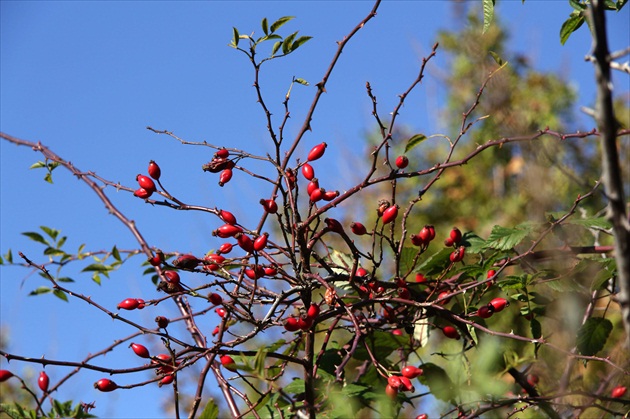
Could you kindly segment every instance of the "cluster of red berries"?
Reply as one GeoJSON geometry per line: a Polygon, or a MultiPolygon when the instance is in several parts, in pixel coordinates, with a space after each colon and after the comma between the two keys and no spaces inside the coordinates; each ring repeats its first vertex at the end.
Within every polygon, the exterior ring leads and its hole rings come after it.
{"type": "Polygon", "coordinates": [[[400,370],[400,375],[394,373],[388,377],[388,383],[385,390],[386,393],[390,398],[395,399],[400,391],[407,392],[414,392],[415,390],[411,380],[423,374],[423,370],[414,366],[406,366],[400,370]]]}
{"type": "Polygon", "coordinates": [[[298,317],[291,317],[287,318],[284,322],[284,326],[287,331],[294,332],[298,330],[306,331],[310,329],[320,312],[320,307],[315,304],[311,304],[308,310],[303,314],[298,317]]]}
{"type": "Polygon", "coordinates": [[[135,298],[127,298],[119,303],[117,306],[118,309],[132,310],[145,308],[145,302],[143,299],[135,298]]]}
{"type": "MultiPolygon", "coordinates": [[[[319,181],[315,176],[315,170],[311,164],[313,161],[317,160],[323,156],[328,145],[324,142],[313,147],[307,156],[307,161],[301,165],[301,172],[304,178],[310,182],[307,185],[306,191],[309,197],[310,204],[313,204],[322,200],[327,201],[331,201],[339,196],[339,191],[329,191],[321,187],[320,186],[319,181]]],[[[295,174],[291,169],[286,172],[287,181],[291,189],[294,187],[296,180],[295,174]]]]}
{"type": "Polygon", "coordinates": [[[412,235],[411,234],[410,239],[413,245],[421,247],[425,247],[429,245],[430,242],[434,239],[436,234],[433,225],[425,225],[419,232],[418,234],[412,235]]]}
{"type": "Polygon", "coordinates": [[[220,148],[214,155],[212,160],[208,163],[203,165],[202,168],[203,171],[207,171],[213,173],[220,173],[219,178],[219,186],[223,186],[231,180],[233,173],[233,169],[235,165],[234,161],[227,158],[231,155],[228,150],[224,148],[220,148]]]}
{"type": "Polygon", "coordinates": [[[159,166],[154,161],[150,161],[148,168],[148,172],[150,177],[140,174],[136,175],[136,179],[140,187],[134,192],[134,195],[142,199],[148,199],[157,189],[155,184],[153,180],[159,181],[161,174],[161,170],[159,166]]]}
{"type": "Polygon", "coordinates": [[[502,311],[505,307],[509,306],[509,302],[504,298],[497,297],[492,300],[485,306],[480,307],[477,311],[477,316],[484,318],[489,318],[495,313],[502,311]]]}

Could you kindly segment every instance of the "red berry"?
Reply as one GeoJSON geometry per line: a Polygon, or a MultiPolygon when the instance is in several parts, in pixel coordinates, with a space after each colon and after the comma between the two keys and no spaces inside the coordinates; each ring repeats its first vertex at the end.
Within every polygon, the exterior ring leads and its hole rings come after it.
{"type": "Polygon", "coordinates": [[[423,283],[427,282],[427,278],[422,274],[421,273],[417,273],[415,279],[417,284],[418,283],[423,283]]]}
{"type": "Polygon", "coordinates": [[[233,173],[232,169],[228,168],[223,170],[220,175],[219,182],[219,186],[223,186],[231,180],[233,173]]]}
{"type": "Polygon", "coordinates": [[[217,253],[226,254],[230,253],[233,247],[234,246],[230,243],[223,243],[219,248],[217,253]]]}
{"type": "Polygon", "coordinates": [[[314,178],[316,179],[312,179],[307,186],[307,193],[310,197],[310,195],[315,189],[319,189],[319,184],[318,179],[314,178]]]}
{"type": "Polygon", "coordinates": [[[320,313],[320,309],[318,305],[312,303],[307,311],[307,317],[311,319],[315,319],[319,314],[320,313]]]}
{"type": "Polygon", "coordinates": [[[362,267],[359,267],[356,271],[355,277],[364,277],[368,275],[368,271],[362,267]]]}
{"type": "Polygon", "coordinates": [[[337,197],[339,196],[339,191],[325,191],[322,197],[325,201],[331,201],[337,197]]]}
{"type": "Polygon", "coordinates": [[[621,385],[614,387],[611,392],[611,397],[614,398],[620,398],[624,396],[627,390],[628,389],[624,386],[619,386],[621,385]]]}
{"type": "Polygon", "coordinates": [[[460,230],[456,227],[455,228],[454,226],[449,235],[449,237],[453,242],[453,243],[458,245],[462,238],[462,234],[460,230]]]}
{"type": "Polygon", "coordinates": [[[219,294],[215,293],[211,293],[208,297],[210,302],[215,305],[217,305],[222,304],[223,300],[221,296],[219,294]]]}
{"type": "Polygon", "coordinates": [[[142,299],[137,299],[138,305],[137,309],[138,308],[140,310],[145,308],[145,301],[142,299]]]}
{"type": "Polygon", "coordinates": [[[402,336],[403,334],[402,330],[400,329],[396,329],[392,331],[392,334],[398,336],[402,336]]]}
{"type": "Polygon", "coordinates": [[[229,224],[225,224],[212,232],[213,236],[217,236],[221,238],[226,238],[233,237],[237,234],[242,232],[242,229],[240,227],[229,224]]]}
{"type": "Polygon", "coordinates": [[[270,199],[266,200],[261,198],[260,203],[263,207],[267,213],[274,214],[277,212],[278,208],[277,204],[274,200],[270,199]]]}
{"type": "Polygon", "coordinates": [[[509,303],[506,299],[502,298],[496,298],[492,300],[489,304],[494,310],[495,312],[499,312],[509,305],[509,303]]]}
{"type": "Polygon", "coordinates": [[[404,391],[408,391],[413,392],[415,391],[415,389],[409,378],[402,376],[401,375],[400,380],[402,384],[402,388],[400,388],[404,391]]]}
{"type": "Polygon", "coordinates": [[[164,271],[164,275],[169,283],[174,284],[176,284],[175,285],[180,283],[180,277],[178,273],[176,271],[168,270],[169,271],[164,271]]]}
{"type": "Polygon", "coordinates": [[[457,330],[452,326],[445,326],[442,330],[445,336],[452,339],[458,339],[461,337],[460,336],[457,330]]]}
{"type": "Polygon", "coordinates": [[[309,196],[310,201],[313,203],[315,203],[322,199],[326,191],[322,188],[318,188],[320,189],[315,189],[309,196]]]}
{"type": "Polygon", "coordinates": [[[115,390],[119,387],[118,386],[113,380],[103,378],[94,383],[94,388],[98,389],[99,391],[106,392],[110,392],[115,390]]]}
{"type": "Polygon", "coordinates": [[[3,382],[14,376],[13,375],[12,372],[11,372],[7,370],[0,370],[0,382],[3,382]]]}
{"type": "Polygon", "coordinates": [[[398,296],[403,299],[409,299],[411,295],[409,289],[405,287],[399,287],[397,290],[398,296]]]}
{"type": "Polygon", "coordinates": [[[235,371],[236,369],[235,362],[233,358],[231,356],[227,355],[223,355],[220,357],[220,361],[222,365],[222,366],[231,371],[235,371]]]}
{"type": "Polygon", "coordinates": [[[161,170],[157,163],[155,163],[152,159],[149,163],[148,169],[148,173],[150,177],[158,181],[161,175],[161,170]]]}
{"type": "Polygon", "coordinates": [[[489,270],[487,273],[487,279],[491,278],[496,275],[496,271],[494,270],[489,270]]]}
{"type": "Polygon", "coordinates": [[[147,199],[152,195],[153,191],[147,191],[147,190],[143,188],[140,188],[135,191],[134,192],[134,196],[138,197],[142,199],[147,199]]]}
{"type": "Polygon", "coordinates": [[[118,309],[133,310],[137,308],[139,304],[138,300],[134,298],[128,298],[119,303],[117,306],[118,309]]]}
{"type": "Polygon", "coordinates": [[[400,169],[406,168],[408,165],[409,161],[407,157],[403,155],[397,157],[395,162],[396,166],[400,169]]]}
{"type": "Polygon", "coordinates": [[[131,343],[130,347],[131,347],[135,354],[142,358],[150,358],[150,354],[147,348],[141,344],[131,343]]]}
{"type": "Polygon", "coordinates": [[[447,297],[451,294],[450,293],[449,291],[443,291],[438,295],[437,299],[442,301],[439,302],[440,305],[446,305],[449,301],[450,303],[450,297],[447,297]]]}
{"type": "Polygon", "coordinates": [[[215,326],[215,327],[212,333],[212,336],[214,336],[218,335],[220,330],[219,326],[215,326]]]}
{"type": "Polygon", "coordinates": [[[180,256],[173,261],[173,266],[183,269],[193,269],[197,267],[201,261],[193,255],[189,254],[185,254],[180,256]]]}
{"type": "Polygon", "coordinates": [[[227,159],[227,158],[230,154],[228,150],[224,148],[220,148],[215,154],[215,157],[222,159],[227,159]]]}
{"type": "Polygon", "coordinates": [[[489,306],[483,306],[479,308],[476,315],[482,318],[487,318],[491,317],[494,311],[493,309],[489,308],[489,306]]]}
{"type": "Polygon", "coordinates": [[[464,257],[465,251],[465,246],[461,246],[453,252],[451,254],[449,257],[450,261],[454,263],[462,261],[464,257]]]}
{"type": "Polygon", "coordinates": [[[386,387],[385,392],[388,397],[393,400],[394,400],[397,398],[398,390],[399,389],[395,388],[388,384],[386,387]]]}
{"type": "Polygon", "coordinates": [[[312,327],[314,320],[304,315],[298,318],[298,326],[301,330],[305,331],[310,329],[312,327]]]}
{"type": "Polygon", "coordinates": [[[260,278],[265,275],[264,269],[261,265],[257,265],[252,268],[247,267],[244,271],[247,277],[254,280],[260,278]]]}
{"type": "Polygon", "coordinates": [[[254,240],[253,245],[253,249],[257,251],[261,251],[266,247],[268,239],[268,233],[263,233],[263,234],[259,236],[254,240]]]}
{"type": "Polygon", "coordinates": [[[174,375],[172,374],[167,374],[162,378],[158,384],[159,387],[170,384],[174,381],[174,375]]]}
{"type": "Polygon", "coordinates": [[[235,216],[230,212],[225,210],[220,210],[219,212],[219,216],[222,220],[228,224],[233,225],[237,223],[235,216]]]}
{"type": "Polygon", "coordinates": [[[419,415],[414,419],[428,419],[428,415],[425,413],[419,415]]]}
{"type": "Polygon", "coordinates": [[[433,226],[429,225],[425,225],[418,234],[418,235],[422,240],[423,242],[427,244],[434,239],[435,235],[435,231],[433,226]]]}
{"type": "Polygon", "coordinates": [[[267,276],[274,276],[276,275],[278,271],[276,266],[266,266],[268,267],[264,267],[264,274],[267,276]]]}
{"type": "Polygon", "coordinates": [[[155,184],[151,178],[144,175],[138,174],[136,178],[138,182],[140,187],[144,189],[148,192],[155,192],[156,188],[155,184]]]}
{"type": "Polygon", "coordinates": [[[220,316],[218,317],[224,318],[227,312],[226,312],[225,308],[221,307],[219,307],[215,309],[215,312],[220,316]]]}
{"type": "Polygon", "coordinates": [[[383,224],[387,224],[395,220],[398,214],[399,205],[394,205],[389,207],[383,212],[382,218],[383,224]]]}
{"type": "Polygon", "coordinates": [[[162,316],[157,316],[155,320],[159,328],[165,328],[168,326],[169,322],[169,321],[166,317],[162,316]]]}
{"type": "Polygon", "coordinates": [[[411,379],[415,378],[423,374],[423,370],[414,366],[405,366],[401,371],[402,376],[411,379]]]}
{"type": "Polygon", "coordinates": [[[157,266],[161,265],[164,260],[164,256],[162,252],[161,251],[157,251],[155,255],[147,261],[153,266],[157,266]]]}
{"type": "Polygon", "coordinates": [[[288,169],[285,171],[285,175],[289,189],[293,189],[295,186],[296,181],[297,181],[295,173],[292,169],[288,169]]]}
{"type": "Polygon", "coordinates": [[[313,168],[310,164],[306,163],[302,166],[302,173],[305,178],[310,181],[311,179],[312,181],[315,176],[314,170],[313,168]]]}
{"type": "Polygon", "coordinates": [[[251,238],[245,234],[242,233],[237,236],[237,241],[240,247],[247,252],[252,252],[254,249],[254,244],[251,238]]]}
{"type": "Polygon", "coordinates": [[[454,241],[449,237],[445,239],[444,243],[445,247],[451,247],[455,245],[454,241]]]}
{"type": "Polygon", "coordinates": [[[341,234],[343,234],[344,230],[341,224],[338,220],[331,218],[325,218],[324,221],[325,222],[328,229],[334,232],[341,234]]]}
{"type": "Polygon", "coordinates": [[[298,321],[298,319],[294,317],[288,317],[284,322],[284,328],[288,331],[293,332],[299,330],[300,328],[298,321]]]}
{"type": "Polygon", "coordinates": [[[537,385],[539,381],[539,377],[537,375],[533,374],[528,374],[526,378],[528,383],[532,386],[536,386],[537,385]]]}
{"type": "Polygon", "coordinates": [[[318,159],[322,157],[326,149],[327,145],[325,142],[322,143],[313,147],[309,153],[307,159],[309,161],[313,161],[318,159]]]}
{"type": "Polygon", "coordinates": [[[352,232],[357,235],[363,235],[367,234],[367,231],[365,226],[361,223],[357,222],[353,222],[350,227],[351,227],[352,232]]]}
{"type": "Polygon", "coordinates": [[[414,235],[416,234],[410,236],[410,239],[413,245],[418,246],[418,247],[424,245],[425,243],[423,239],[418,235],[414,235]]]}
{"type": "Polygon", "coordinates": [[[47,374],[43,371],[39,374],[38,381],[38,385],[40,389],[44,392],[47,392],[49,384],[49,378],[47,374]]]}

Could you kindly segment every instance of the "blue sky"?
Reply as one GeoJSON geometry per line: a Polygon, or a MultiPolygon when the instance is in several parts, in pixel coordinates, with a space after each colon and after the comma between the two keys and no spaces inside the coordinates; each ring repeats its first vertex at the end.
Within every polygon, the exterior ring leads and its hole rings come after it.
{"type": "MultiPolygon", "coordinates": [[[[181,145],[171,139],[148,132],[145,126],[170,130],[185,139],[241,148],[256,154],[270,152],[264,118],[255,98],[252,69],[244,55],[228,47],[234,25],[243,33],[260,32],[260,19],[292,15],[297,17],[280,31],[285,34],[295,31],[315,37],[289,58],[268,63],[262,70],[261,88],[274,115],[282,115],[282,101],[293,76],[309,80],[311,87],[293,86],[289,137],[298,130],[315,91],[314,84],[320,80],[339,41],[367,14],[373,4],[361,1],[317,2],[107,2],[1,1],[0,120],[2,132],[33,141],[40,141],[84,171],[91,170],[107,179],[134,187],[136,174],[145,172],[149,159],[159,162],[169,191],[187,202],[233,210],[244,225],[258,220],[257,200],[268,195],[271,188],[238,175],[223,189],[199,168],[212,157],[207,149],[181,145]]],[[[354,175],[345,162],[349,153],[363,153],[364,136],[374,125],[364,83],[369,80],[378,99],[382,115],[388,114],[418,71],[420,59],[431,50],[437,30],[453,30],[457,24],[452,3],[445,1],[384,1],[377,15],[346,47],[313,121],[313,128],[298,151],[304,154],[315,144],[326,140],[338,152],[327,154],[329,169],[317,176],[324,182],[338,182],[337,190],[350,185],[354,175]]],[[[70,251],[85,243],[87,249],[134,249],[136,242],[87,187],[60,169],[54,172],[54,185],[44,183],[42,170],[27,170],[41,156],[3,141],[0,145],[0,253],[22,251],[37,262],[43,262],[42,249],[19,233],[44,225],[61,230],[68,238],[66,246],[70,251]]],[[[74,300],[67,304],[51,296],[28,297],[30,290],[45,284],[40,277],[18,267],[0,268],[0,324],[7,333],[10,351],[30,356],[76,361],[135,331],[74,300]]],[[[580,106],[593,104],[593,66],[582,59],[591,49],[586,26],[572,36],[563,48],[558,41],[559,28],[571,11],[567,1],[498,1],[497,13],[511,33],[510,49],[529,55],[536,69],[557,72],[576,86],[580,106]]],[[[125,193],[107,189],[116,205],[136,223],[151,245],[166,249],[201,254],[218,245],[210,232],[219,225],[216,219],[197,213],[179,213],[147,205],[125,193]]],[[[160,402],[171,391],[154,386],[102,395],[89,386],[103,375],[89,371],[69,381],[55,397],[95,403],[100,417],[161,417],[160,402]]],[[[111,308],[127,296],[153,298],[158,295],[146,277],[141,276],[140,260],[132,260],[129,265],[105,279],[100,287],[71,267],[67,273],[78,281],[72,287],[111,308]]],[[[409,97],[401,115],[402,122],[420,132],[435,133],[442,129],[437,118],[444,87],[432,77],[445,62],[439,52],[422,86],[409,97]]],[[[619,14],[609,13],[611,50],[628,46],[628,6],[619,14]]],[[[115,367],[132,367],[141,363],[127,348],[118,348],[95,363],[115,367]]],[[[175,316],[175,308],[163,305],[158,309],[131,313],[130,317],[149,326],[156,314],[175,316]]],[[[0,367],[37,373],[40,367],[0,360],[0,367]]],[[[68,371],[59,367],[47,367],[53,384],[68,371]]],[[[122,384],[134,383],[134,376],[113,377],[122,384]]],[[[626,80],[616,88],[623,93],[629,90],[626,80]]],[[[212,328],[217,318],[208,318],[203,326],[212,328]]],[[[138,339],[149,347],[160,342],[138,339]]],[[[207,397],[216,385],[209,380],[207,397]]]]}

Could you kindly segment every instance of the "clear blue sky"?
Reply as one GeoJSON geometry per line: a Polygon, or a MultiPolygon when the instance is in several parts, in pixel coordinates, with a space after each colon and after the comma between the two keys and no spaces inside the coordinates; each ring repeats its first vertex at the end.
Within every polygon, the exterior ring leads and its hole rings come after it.
{"type": "MultiPolygon", "coordinates": [[[[235,210],[242,224],[255,223],[259,214],[247,210],[270,191],[238,174],[232,182],[220,190],[215,179],[199,169],[212,155],[207,149],[182,146],[167,137],[153,134],[144,128],[169,129],[184,139],[240,148],[259,154],[270,151],[263,115],[255,99],[252,70],[244,55],[227,47],[234,25],[243,33],[260,32],[260,19],[292,15],[298,17],[283,28],[285,34],[295,31],[315,37],[292,56],[263,67],[262,90],[274,114],[282,115],[281,103],[293,75],[310,81],[311,87],[293,87],[289,133],[296,132],[337,44],[368,12],[373,3],[359,1],[297,2],[99,2],[1,1],[0,130],[15,136],[43,143],[82,170],[91,170],[106,178],[133,187],[136,173],[145,172],[148,160],[155,159],[161,166],[166,187],[185,202],[235,210]]],[[[385,116],[418,72],[420,58],[429,52],[438,29],[456,30],[452,3],[445,1],[384,1],[377,16],[349,43],[330,81],[302,150],[324,140],[339,152],[327,161],[331,170],[317,175],[325,182],[339,181],[338,190],[350,185],[351,170],[344,166],[344,153],[363,152],[363,136],[374,125],[364,83],[370,81],[385,116]]],[[[19,233],[44,225],[63,230],[70,251],[85,243],[88,250],[135,248],[134,240],[88,188],[59,168],[54,174],[54,186],[44,182],[44,172],[27,168],[42,157],[27,149],[1,142],[1,208],[0,253],[22,251],[39,263],[44,261],[40,248],[19,233]]],[[[0,324],[7,335],[9,351],[24,355],[76,361],[135,331],[76,300],[65,303],[51,296],[29,297],[27,293],[46,282],[18,267],[0,268],[0,324]]],[[[536,69],[557,72],[571,82],[579,92],[579,105],[591,105],[594,97],[592,65],[583,59],[591,47],[586,26],[573,36],[563,48],[558,41],[559,28],[571,11],[567,1],[498,1],[497,12],[511,32],[510,48],[530,56],[536,69]]],[[[219,225],[216,219],[197,213],[180,213],[148,206],[128,194],[108,190],[117,206],[135,221],[151,245],[171,250],[201,254],[218,245],[210,232],[219,225]]],[[[87,371],[67,382],[55,398],[97,403],[96,415],[103,417],[161,417],[160,403],[171,391],[153,386],[101,395],[90,387],[103,374],[87,371]]],[[[71,286],[113,310],[119,301],[130,296],[150,299],[159,295],[139,267],[138,258],[98,286],[74,267],[66,272],[78,281],[71,286]]],[[[407,101],[401,117],[404,123],[425,134],[439,131],[437,119],[443,87],[431,77],[445,61],[439,54],[422,85],[407,101]]],[[[628,46],[628,6],[621,14],[609,14],[612,50],[628,46]]],[[[142,363],[125,346],[93,362],[110,367],[132,367],[142,363]]],[[[130,318],[149,326],[156,315],[175,316],[175,307],[164,305],[130,314],[130,318]]],[[[38,372],[38,366],[0,360],[0,368],[38,372]]],[[[68,370],[60,367],[46,368],[54,384],[68,370]]],[[[202,324],[208,335],[218,320],[210,316],[202,324]]],[[[113,377],[120,384],[134,383],[135,376],[113,377]]],[[[160,343],[139,337],[138,341],[152,347],[160,343]]],[[[210,377],[205,397],[217,387],[210,377]]],[[[627,82],[616,87],[622,92],[628,92],[627,82]]]]}

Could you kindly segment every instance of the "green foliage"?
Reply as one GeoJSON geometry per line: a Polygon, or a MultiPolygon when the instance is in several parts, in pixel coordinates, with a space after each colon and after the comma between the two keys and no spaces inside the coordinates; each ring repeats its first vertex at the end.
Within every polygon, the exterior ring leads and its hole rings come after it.
{"type": "Polygon", "coordinates": [[[605,318],[592,318],[594,317],[588,319],[580,329],[577,336],[577,346],[580,353],[589,356],[593,356],[603,349],[613,328],[613,325],[611,321],[605,318]]]}

